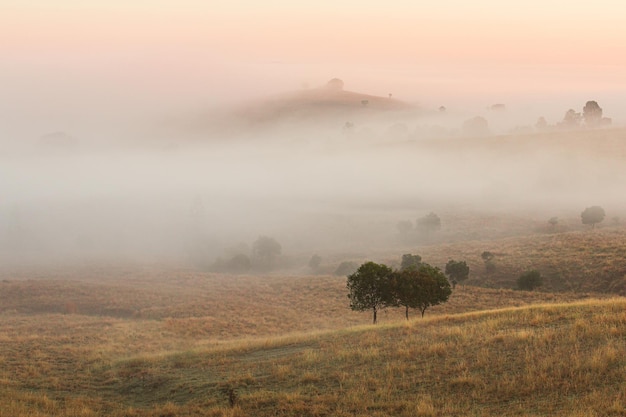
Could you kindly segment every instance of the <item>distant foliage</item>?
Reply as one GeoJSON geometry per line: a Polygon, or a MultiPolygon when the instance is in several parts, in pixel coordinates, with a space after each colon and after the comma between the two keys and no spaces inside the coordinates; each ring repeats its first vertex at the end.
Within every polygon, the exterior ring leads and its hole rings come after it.
{"type": "Polygon", "coordinates": [[[581,219],[583,224],[590,224],[592,227],[592,229],[595,228],[595,225],[603,221],[605,217],[605,212],[603,208],[599,206],[593,206],[585,209],[581,214],[581,219]]]}
{"type": "Polygon", "coordinates": [[[493,261],[496,255],[489,251],[485,251],[480,255],[483,260],[485,264],[485,272],[489,274],[495,272],[496,268],[496,266],[494,262],[493,261]]]}
{"type": "Polygon", "coordinates": [[[396,224],[396,228],[398,232],[402,235],[406,235],[407,234],[413,229],[413,225],[411,221],[409,220],[403,220],[405,221],[400,221],[396,224]]]}
{"type": "Polygon", "coordinates": [[[440,230],[441,228],[441,220],[438,215],[432,212],[422,217],[417,219],[416,224],[417,229],[424,232],[429,233],[440,230]]]}
{"type": "Polygon", "coordinates": [[[401,270],[411,269],[409,268],[418,269],[421,264],[422,258],[420,255],[414,254],[416,255],[410,254],[404,254],[403,256],[402,254],[401,266],[401,270]]]}
{"type": "Polygon", "coordinates": [[[558,217],[551,217],[548,221],[548,222],[552,227],[553,229],[556,228],[557,225],[559,221],[558,222],[558,217]]]}
{"type": "Polygon", "coordinates": [[[274,265],[276,258],[282,253],[282,246],[274,238],[266,236],[259,236],[259,238],[253,243],[252,252],[254,258],[259,264],[260,268],[268,268],[274,265]]]}
{"type": "Polygon", "coordinates": [[[317,271],[319,268],[321,264],[322,259],[319,255],[315,254],[311,257],[311,258],[308,263],[309,269],[310,267],[313,271],[317,271]]]}
{"type": "Polygon", "coordinates": [[[517,285],[520,290],[524,290],[531,291],[539,287],[543,284],[543,279],[540,273],[535,270],[531,270],[521,275],[517,280],[517,285]]]}
{"type": "Polygon", "coordinates": [[[226,260],[219,258],[215,261],[211,269],[217,272],[226,272],[236,274],[241,274],[251,271],[252,263],[249,257],[244,254],[240,253],[235,255],[231,258],[226,260]]]}
{"type": "Polygon", "coordinates": [[[481,259],[482,258],[484,262],[488,262],[492,260],[495,256],[492,252],[488,251],[484,251],[481,255],[481,259]]]}
{"type": "Polygon", "coordinates": [[[418,309],[423,317],[427,308],[447,301],[451,293],[450,284],[445,276],[440,270],[423,262],[418,269],[412,268],[394,272],[392,283],[392,296],[391,305],[396,306],[405,306],[405,318],[409,320],[409,308],[418,309]]]}
{"type": "Polygon", "coordinates": [[[596,127],[602,125],[602,119],[603,111],[596,101],[587,101],[583,109],[583,118],[587,127],[596,127]]]}
{"type": "Polygon", "coordinates": [[[490,134],[488,122],[485,118],[478,116],[474,117],[474,118],[467,120],[463,123],[463,133],[467,136],[486,136],[490,134]]]}
{"type": "Polygon", "coordinates": [[[340,264],[337,268],[334,273],[334,275],[339,276],[343,276],[348,275],[353,273],[358,269],[358,265],[354,262],[350,261],[345,261],[340,263],[340,264]]]}
{"type": "Polygon", "coordinates": [[[575,129],[579,128],[582,120],[582,115],[574,110],[570,108],[565,114],[562,122],[558,123],[560,127],[568,129],[575,129]]]}
{"type": "Polygon", "coordinates": [[[538,130],[545,130],[548,128],[548,124],[545,118],[543,117],[539,117],[535,125],[535,128],[538,130]]]}
{"type": "Polygon", "coordinates": [[[445,273],[451,280],[454,286],[459,282],[463,282],[468,279],[469,275],[470,269],[465,261],[459,261],[449,260],[445,267],[445,273]]]}

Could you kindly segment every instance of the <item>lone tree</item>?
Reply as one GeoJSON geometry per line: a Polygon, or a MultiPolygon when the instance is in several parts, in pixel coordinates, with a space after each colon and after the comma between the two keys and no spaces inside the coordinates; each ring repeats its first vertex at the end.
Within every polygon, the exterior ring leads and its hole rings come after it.
{"type": "Polygon", "coordinates": [[[531,291],[543,284],[543,279],[541,276],[540,272],[535,270],[531,270],[526,272],[520,276],[517,280],[517,285],[520,290],[524,290],[531,291]]]}
{"type": "Polygon", "coordinates": [[[596,127],[602,125],[602,119],[603,111],[596,101],[587,101],[583,109],[583,114],[582,116],[585,122],[588,127],[596,127]]]}
{"type": "Polygon", "coordinates": [[[380,309],[393,304],[393,298],[391,281],[393,272],[387,265],[368,262],[361,265],[356,272],[347,276],[347,287],[349,291],[348,297],[350,300],[350,309],[357,311],[373,310],[373,323],[377,324],[377,313],[380,309]]]}
{"type": "Polygon", "coordinates": [[[266,236],[261,236],[253,243],[252,250],[254,258],[258,260],[263,267],[270,267],[275,263],[275,258],[281,254],[282,248],[281,246],[274,238],[266,236]]]}
{"type": "Polygon", "coordinates": [[[465,261],[459,261],[449,260],[445,267],[445,274],[452,279],[453,288],[455,287],[457,282],[462,282],[468,279],[470,268],[465,261]]]}
{"type": "Polygon", "coordinates": [[[548,222],[552,227],[553,230],[555,230],[558,223],[558,217],[551,217],[548,221],[548,222]]]}
{"type": "Polygon", "coordinates": [[[314,254],[311,258],[308,263],[309,269],[310,267],[313,271],[317,271],[321,264],[322,259],[318,254],[314,254]]]}
{"type": "Polygon", "coordinates": [[[430,233],[441,229],[441,220],[438,215],[433,212],[429,213],[429,214],[417,219],[416,224],[416,228],[427,233],[430,233]]]}
{"type": "Polygon", "coordinates": [[[494,257],[495,259],[495,254],[489,251],[484,251],[481,255],[481,257],[485,263],[485,267],[486,273],[490,273],[495,271],[496,268],[494,263],[493,262],[494,257]]]}
{"type": "Polygon", "coordinates": [[[596,224],[602,222],[605,216],[605,212],[603,208],[599,206],[593,206],[585,209],[581,214],[581,219],[583,224],[591,224],[593,230],[596,224]]]}
{"type": "Polygon", "coordinates": [[[448,300],[451,293],[450,284],[443,273],[439,269],[424,263],[418,268],[411,268],[404,270],[393,272],[392,305],[405,307],[405,316],[408,321],[409,315],[409,308],[414,308],[419,309],[423,318],[427,308],[431,306],[440,304],[448,300]]]}
{"type": "Polygon", "coordinates": [[[404,254],[403,256],[402,254],[401,266],[401,270],[412,269],[410,268],[417,269],[421,264],[422,257],[419,255],[408,254],[404,254]]]}

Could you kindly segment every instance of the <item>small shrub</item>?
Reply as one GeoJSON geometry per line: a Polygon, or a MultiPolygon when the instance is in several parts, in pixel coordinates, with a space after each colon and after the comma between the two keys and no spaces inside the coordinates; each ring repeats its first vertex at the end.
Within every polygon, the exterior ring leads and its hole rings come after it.
{"type": "Polygon", "coordinates": [[[541,276],[540,272],[535,270],[531,270],[521,275],[517,280],[517,285],[520,290],[524,290],[531,291],[543,284],[543,279],[541,276]]]}
{"type": "Polygon", "coordinates": [[[334,275],[339,276],[344,276],[352,274],[357,270],[359,266],[354,262],[350,261],[343,261],[337,268],[334,273],[334,275]]]}

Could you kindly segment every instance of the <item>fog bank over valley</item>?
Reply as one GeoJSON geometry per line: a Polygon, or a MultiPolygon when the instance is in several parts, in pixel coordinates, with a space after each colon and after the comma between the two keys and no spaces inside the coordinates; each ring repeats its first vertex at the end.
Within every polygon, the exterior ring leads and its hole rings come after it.
{"type": "MultiPolygon", "coordinates": [[[[246,246],[262,235],[275,237],[282,245],[284,254],[361,252],[404,244],[398,238],[397,223],[435,212],[442,218],[442,230],[436,241],[460,239],[460,231],[481,230],[471,217],[491,213],[524,216],[532,224],[556,216],[577,220],[584,207],[601,204],[612,218],[624,213],[623,185],[626,180],[624,132],[618,123],[620,112],[599,102],[613,123],[605,126],[587,126],[581,116],[577,126],[564,126],[564,118],[536,125],[539,114],[516,113],[514,105],[495,103],[477,112],[439,107],[430,108],[394,98],[353,92],[336,83],[234,105],[206,115],[178,116],[141,127],[113,126],[110,131],[46,132],[17,142],[7,129],[1,141],[0,168],[0,254],[4,261],[78,259],[187,259],[199,251],[209,262],[233,248],[246,246]]],[[[569,106],[581,113],[585,101],[569,106]]],[[[429,240],[411,243],[429,244],[429,240]]]]}

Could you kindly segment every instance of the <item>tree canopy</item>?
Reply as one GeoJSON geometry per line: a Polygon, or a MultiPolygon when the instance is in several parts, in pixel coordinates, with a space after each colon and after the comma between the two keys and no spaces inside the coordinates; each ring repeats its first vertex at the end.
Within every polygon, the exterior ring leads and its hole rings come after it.
{"type": "Polygon", "coordinates": [[[451,278],[454,286],[456,282],[462,282],[467,280],[470,271],[469,267],[465,261],[459,261],[449,260],[445,267],[445,274],[451,278]]]}
{"type": "Polygon", "coordinates": [[[426,264],[422,264],[417,268],[411,268],[394,272],[392,286],[393,305],[398,306],[404,306],[407,321],[409,317],[409,308],[419,309],[423,318],[427,308],[431,306],[439,304],[446,301],[451,293],[450,285],[443,273],[439,269],[426,264]]]}
{"type": "Polygon", "coordinates": [[[583,224],[590,224],[594,229],[596,224],[602,222],[605,217],[605,212],[603,208],[599,206],[593,206],[585,209],[581,214],[581,219],[583,224]]]}
{"type": "Polygon", "coordinates": [[[421,264],[422,258],[420,255],[414,254],[416,255],[410,254],[405,254],[402,257],[400,270],[404,270],[412,268],[417,269],[421,264]]]}
{"type": "Polygon", "coordinates": [[[347,276],[347,287],[349,291],[350,306],[352,310],[361,311],[372,310],[373,314],[373,323],[377,323],[377,312],[381,309],[393,303],[392,293],[391,278],[393,273],[392,269],[385,265],[372,262],[368,262],[361,265],[354,273],[347,276]]]}

